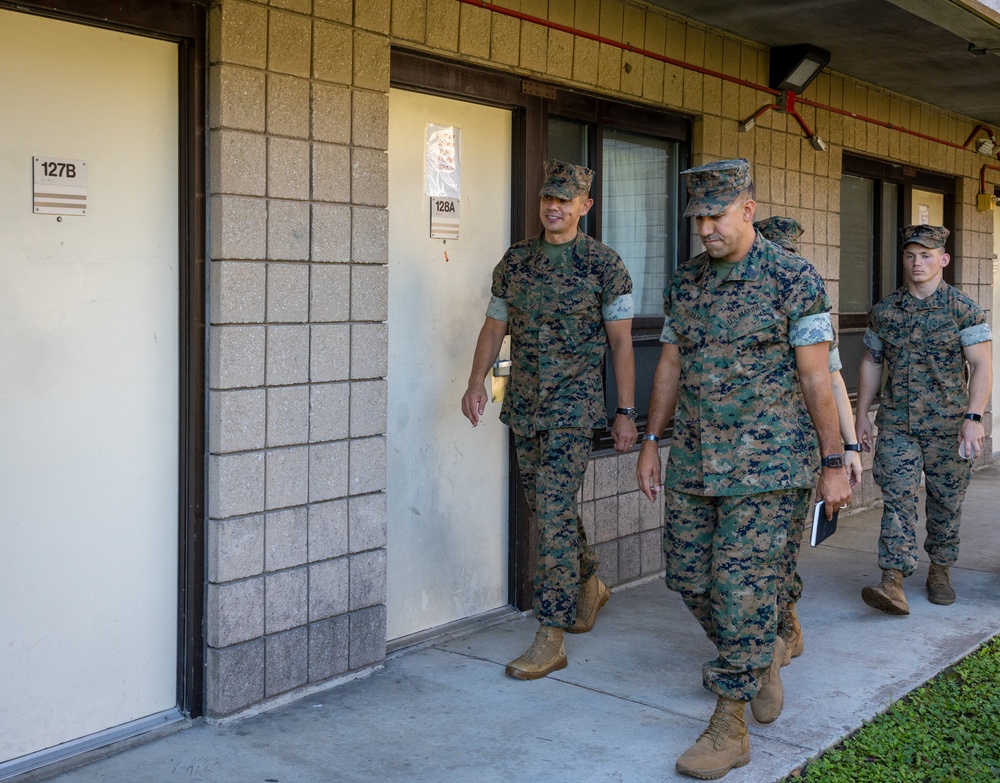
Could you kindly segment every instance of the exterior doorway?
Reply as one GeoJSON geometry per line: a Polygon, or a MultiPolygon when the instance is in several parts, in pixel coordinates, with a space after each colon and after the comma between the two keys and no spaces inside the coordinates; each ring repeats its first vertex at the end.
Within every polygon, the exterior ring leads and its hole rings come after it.
{"type": "Polygon", "coordinates": [[[498,422],[499,404],[489,405],[483,425],[473,429],[460,410],[478,333],[488,304],[491,271],[510,243],[512,116],[509,110],[393,89],[389,106],[389,300],[387,598],[388,641],[399,640],[508,605],[509,437],[507,427],[498,422]],[[457,157],[460,173],[457,239],[430,237],[431,200],[425,189],[427,125],[458,128],[457,157]]]}
{"type": "Polygon", "coordinates": [[[5,510],[0,520],[0,629],[0,671],[18,674],[0,679],[0,779],[179,719],[179,531],[182,463],[189,453],[182,444],[181,207],[180,77],[185,66],[179,43],[0,9],[0,206],[5,263],[0,268],[0,479],[5,510]],[[50,204],[77,206],[75,213],[52,214],[50,204]]]}

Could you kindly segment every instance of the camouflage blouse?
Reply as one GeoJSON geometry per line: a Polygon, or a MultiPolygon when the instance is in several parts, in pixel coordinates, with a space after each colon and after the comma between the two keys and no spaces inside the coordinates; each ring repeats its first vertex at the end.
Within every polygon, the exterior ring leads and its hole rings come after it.
{"type": "Polygon", "coordinates": [[[888,364],[888,373],[875,423],[880,430],[930,436],[957,436],[968,404],[963,347],[991,340],[991,332],[983,309],[964,293],[942,281],[934,293],[922,300],[912,296],[904,286],[877,303],[870,312],[864,340],[873,357],[888,364]]]}
{"type": "MultiPolygon", "coordinates": [[[[612,319],[604,308],[630,299],[633,284],[621,258],[610,248],[581,232],[566,252],[556,261],[550,261],[541,247],[542,234],[511,246],[493,272],[492,295],[506,301],[511,335],[511,377],[499,418],[521,436],[529,436],[540,430],[569,427],[590,429],[608,426],[604,398],[603,370],[607,339],[603,321],[612,319]]],[[[631,317],[631,309],[618,310],[621,317],[631,317]]]]}
{"type": "Polygon", "coordinates": [[[799,385],[794,348],[829,341],[834,337],[829,316],[830,305],[822,278],[808,261],[765,240],[758,234],[751,251],[719,282],[709,256],[704,252],[677,270],[664,294],[665,325],[661,340],[679,345],[681,370],[671,446],[666,469],[665,485],[678,491],[707,496],[731,496],[814,486],[819,463],[816,437],[799,385]]]}

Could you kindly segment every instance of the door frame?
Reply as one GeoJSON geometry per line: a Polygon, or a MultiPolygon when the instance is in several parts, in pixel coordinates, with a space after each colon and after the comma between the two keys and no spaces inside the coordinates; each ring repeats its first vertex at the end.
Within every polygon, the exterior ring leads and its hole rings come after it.
{"type": "MultiPolygon", "coordinates": [[[[540,190],[543,172],[536,166],[529,167],[529,162],[539,160],[544,153],[547,135],[541,97],[524,91],[521,83],[530,81],[519,77],[433,58],[423,54],[392,48],[389,87],[503,108],[512,111],[511,188],[511,244],[525,236],[528,226],[538,225],[537,204],[525,198],[523,194],[540,190]],[[528,127],[529,117],[535,118],[535,127],[528,127]],[[528,112],[529,106],[538,110],[528,112]]],[[[522,611],[531,609],[535,543],[531,531],[531,516],[521,484],[512,433],[508,433],[508,509],[508,603],[522,611]]]]}
{"type": "Polygon", "coordinates": [[[174,42],[178,45],[178,129],[179,151],[178,192],[179,344],[178,517],[178,608],[177,709],[190,719],[202,716],[204,707],[204,669],[205,641],[203,628],[205,583],[206,321],[206,98],[206,0],[50,0],[0,0],[0,9],[26,13],[174,42]]]}

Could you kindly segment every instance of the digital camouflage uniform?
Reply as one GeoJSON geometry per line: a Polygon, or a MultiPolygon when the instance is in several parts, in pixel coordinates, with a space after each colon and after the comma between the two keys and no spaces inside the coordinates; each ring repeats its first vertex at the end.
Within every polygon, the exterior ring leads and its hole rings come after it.
{"type": "MultiPolygon", "coordinates": [[[[876,363],[886,362],[888,373],[875,422],[878,432],[872,473],[882,492],[883,506],[879,544],[879,567],[883,570],[896,569],[906,577],[914,571],[918,560],[916,538],[918,490],[922,471],[925,477],[927,537],[923,546],[933,563],[949,567],[958,557],[961,506],[972,472],[972,461],[958,456],[958,438],[968,403],[963,347],[993,339],[984,311],[969,297],[942,280],[935,292],[921,301],[902,287],[875,305],[869,315],[864,341],[876,363]]],[[[923,226],[907,228],[920,233],[903,238],[923,244],[922,235],[944,228],[923,226]]],[[[937,244],[927,246],[943,247],[946,232],[937,244]]]]}
{"type": "MultiPolygon", "coordinates": [[[[667,556],[667,586],[678,592],[718,649],[718,657],[703,667],[704,686],[718,695],[740,701],[752,701],[761,687],[760,673],[770,665],[776,630],[776,595],[781,575],[779,566],[792,517],[817,481],[819,457],[814,433],[799,386],[794,347],[831,340],[830,304],[822,280],[811,265],[757,236],[749,253],[720,281],[707,252],[678,268],[665,292],[663,341],[679,345],[681,368],[673,433],[664,479],[666,520],[663,545],[667,556]]],[[[688,171],[688,188],[701,215],[719,214],[735,196],[709,169],[708,182],[700,182],[688,171]],[[725,200],[721,209],[705,202],[720,192],[725,200]]],[[[738,193],[749,185],[749,163],[735,173],[738,193]]]]}
{"type": "Polygon", "coordinates": [[[539,535],[533,606],[537,618],[543,626],[572,627],[579,588],[598,568],[577,511],[576,494],[580,489],[590,452],[594,428],[607,426],[603,378],[607,336],[603,321],[632,318],[630,275],[616,252],[580,231],[570,247],[553,262],[542,249],[543,234],[513,245],[493,271],[492,301],[486,315],[510,322],[512,371],[499,418],[513,429],[518,462],[529,505],[536,518],[539,535]]]}

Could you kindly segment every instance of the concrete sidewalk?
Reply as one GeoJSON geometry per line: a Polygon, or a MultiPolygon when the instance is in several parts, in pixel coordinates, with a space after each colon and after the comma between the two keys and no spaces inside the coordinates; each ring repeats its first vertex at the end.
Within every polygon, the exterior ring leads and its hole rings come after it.
{"type": "MultiPolygon", "coordinates": [[[[389,659],[382,671],[262,714],[219,725],[200,724],[48,779],[60,783],[159,783],[166,781],[269,783],[397,782],[402,783],[612,783],[690,780],[675,773],[674,762],[704,728],[716,701],[701,685],[701,666],[714,650],[677,596],[657,581],[615,592],[592,633],[567,637],[569,667],[535,683],[506,678],[503,665],[528,647],[537,626],[531,618],[515,615],[511,620],[389,659]]],[[[961,557],[952,573],[959,600],[949,608],[926,602],[927,558],[905,584],[912,613],[907,617],[890,617],[869,608],[860,600],[861,588],[880,579],[875,556],[880,507],[843,518],[835,536],[817,549],[804,545],[799,568],[807,586],[799,608],[805,636],[805,654],[781,671],[787,697],[781,718],[767,726],[756,724],[747,710],[753,761],[725,777],[727,783],[776,782],[1000,631],[1000,538],[997,534],[1000,468],[991,466],[975,474],[964,509],[961,557]]]]}

